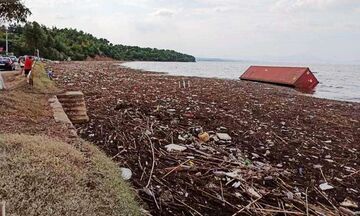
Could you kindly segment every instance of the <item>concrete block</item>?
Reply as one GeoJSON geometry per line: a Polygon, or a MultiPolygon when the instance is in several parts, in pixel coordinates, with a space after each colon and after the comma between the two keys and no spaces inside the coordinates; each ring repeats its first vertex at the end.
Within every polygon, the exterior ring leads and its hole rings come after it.
{"type": "Polygon", "coordinates": [[[88,118],[87,111],[84,96],[84,94],[80,91],[69,91],[71,92],[66,92],[57,96],[63,108],[70,120],[74,123],[84,123],[89,121],[89,116],[88,118]]]}

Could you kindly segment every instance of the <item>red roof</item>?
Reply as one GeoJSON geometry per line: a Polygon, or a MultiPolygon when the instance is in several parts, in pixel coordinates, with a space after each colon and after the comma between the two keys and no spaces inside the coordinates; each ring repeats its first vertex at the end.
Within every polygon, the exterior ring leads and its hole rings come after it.
{"type": "Polygon", "coordinates": [[[285,67],[263,66],[250,66],[247,70],[239,79],[256,81],[273,83],[294,86],[292,87],[307,88],[313,88],[317,85],[318,81],[312,73],[309,68],[305,67],[285,67]]]}

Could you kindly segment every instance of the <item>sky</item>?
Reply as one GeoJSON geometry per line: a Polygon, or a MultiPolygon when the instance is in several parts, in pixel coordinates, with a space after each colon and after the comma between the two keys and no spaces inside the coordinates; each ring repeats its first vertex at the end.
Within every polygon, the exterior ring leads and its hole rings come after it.
{"type": "Polygon", "coordinates": [[[199,57],[207,57],[267,61],[286,61],[336,63],[360,63],[360,0],[24,0],[25,4],[32,10],[32,16],[28,19],[49,26],[76,28],[100,37],[105,38],[115,44],[135,45],[139,46],[172,49],[199,57]]]}

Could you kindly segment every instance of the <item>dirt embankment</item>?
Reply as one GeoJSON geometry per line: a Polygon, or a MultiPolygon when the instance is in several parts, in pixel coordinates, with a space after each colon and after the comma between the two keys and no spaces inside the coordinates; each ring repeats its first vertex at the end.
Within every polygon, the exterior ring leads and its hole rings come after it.
{"type": "Polygon", "coordinates": [[[129,167],[133,172],[132,182],[154,215],[231,215],[235,213],[247,215],[289,214],[335,215],[341,212],[352,212],[359,211],[360,183],[360,104],[319,99],[300,95],[290,89],[270,85],[229,80],[167,76],[111,66],[105,62],[72,62],[54,66],[58,79],[57,83],[61,88],[75,90],[81,89],[85,94],[89,114],[91,121],[86,125],[76,125],[82,137],[95,143],[122,166],[129,167]],[[186,148],[184,151],[170,152],[164,147],[169,144],[178,144],[186,148]],[[206,135],[199,140],[198,134],[202,131],[209,133],[211,139],[207,140],[206,135]],[[230,134],[231,140],[226,137],[216,136],[220,132],[230,134]]]}

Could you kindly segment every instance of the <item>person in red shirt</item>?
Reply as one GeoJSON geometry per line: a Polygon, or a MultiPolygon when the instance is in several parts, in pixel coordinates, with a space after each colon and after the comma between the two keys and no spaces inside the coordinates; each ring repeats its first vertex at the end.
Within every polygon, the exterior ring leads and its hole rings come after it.
{"type": "Polygon", "coordinates": [[[30,56],[26,58],[25,61],[24,65],[25,77],[27,77],[30,72],[32,68],[33,63],[32,56],[30,56]]]}

